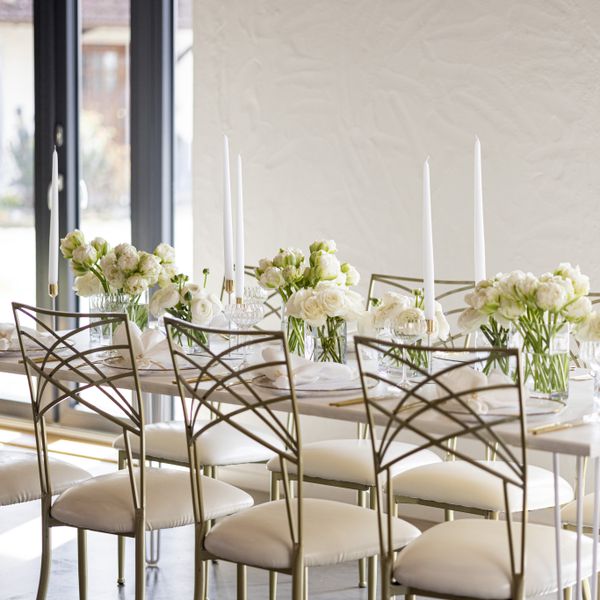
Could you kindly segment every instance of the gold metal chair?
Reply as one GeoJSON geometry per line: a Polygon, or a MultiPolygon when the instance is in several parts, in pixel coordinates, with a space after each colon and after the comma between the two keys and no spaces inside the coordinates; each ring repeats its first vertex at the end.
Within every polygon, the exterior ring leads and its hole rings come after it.
{"type": "MultiPolygon", "coordinates": [[[[34,428],[37,447],[42,498],[42,563],[37,598],[42,600],[46,595],[51,563],[50,529],[57,526],[70,526],[78,529],[79,596],[84,600],[87,596],[86,529],[135,538],[135,599],[145,599],[145,531],[186,525],[195,522],[189,485],[189,472],[169,469],[155,469],[146,467],[144,409],[127,318],[125,314],[79,314],[51,311],[13,302],[13,310],[31,396],[34,428]],[[62,402],[75,401],[121,428],[124,436],[127,456],[126,468],[113,473],[92,477],[65,490],[53,501],[57,492],[52,479],[46,434],[46,419],[62,402]],[[99,327],[125,327],[127,343],[93,348],[87,347],[90,329],[99,327]],[[76,319],[81,317],[89,319],[88,324],[67,332],[58,332],[47,325],[48,320],[60,318],[76,319]],[[124,357],[124,368],[114,369],[105,363],[112,352],[124,357]],[[46,336],[34,335],[20,324],[32,321],[46,336]],[[137,439],[139,464],[135,469],[131,447],[133,439],[137,439]],[[121,391],[121,387],[134,390],[130,397],[121,391]]],[[[230,485],[210,479],[205,488],[206,513],[212,519],[252,505],[252,497],[230,485]]]]}
{"type": "MultiPolygon", "coordinates": [[[[211,559],[221,559],[237,564],[239,600],[245,600],[245,565],[273,572],[287,573],[292,576],[292,599],[299,600],[306,596],[305,569],[312,566],[323,566],[371,556],[377,552],[376,513],[372,510],[334,501],[305,498],[303,491],[303,459],[299,415],[285,339],[282,332],[241,331],[237,333],[246,341],[218,350],[204,344],[203,351],[211,357],[201,362],[197,356],[185,355],[170,341],[189,331],[203,332],[208,335],[229,333],[222,331],[190,326],[174,319],[165,319],[185,415],[196,524],[196,598],[200,598],[204,585],[205,569],[201,563],[211,559]],[[221,422],[225,422],[256,441],[267,445],[278,457],[282,474],[284,499],[268,502],[218,522],[209,531],[205,510],[205,493],[196,454],[196,441],[221,422]],[[244,424],[249,415],[259,419],[282,444],[276,446],[257,436],[244,424]],[[272,354],[270,359],[260,359],[244,365],[228,360],[241,350],[259,352],[270,345],[272,354]],[[254,380],[268,369],[287,379],[289,385],[284,389],[271,389],[254,380]],[[207,408],[215,416],[209,424],[198,424],[200,408],[207,408]],[[293,467],[298,479],[296,496],[292,497],[290,471],[293,467]],[[189,370],[180,370],[178,363],[194,367],[194,377],[190,379],[189,370]],[[223,401],[237,406],[230,413],[222,410],[223,401]],[[292,427],[288,427],[287,413],[291,413],[292,427]]],[[[418,529],[397,518],[390,523],[394,547],[398,549],[419,535],[418,529]]]]}
{"type": "MultiPolygon", "coordinates": [[[[360,348],[381,352],[388,351],[392,343],[358,336],[356,343],[369,429],[371,434],[375,473],[385,481],[386,504],[378,489],[378,526],[382,567],[382,600],[398,593],[394,588],[398,585],[409,599],[418,596],[453,598],[506,598],[519,599],[547,594],[572,587],[577,577],[576,560],[577,535],[547,526],[527,523],[528,467],[525,435],[526,429],[520,358],[517,350],[443,350],[461,361],[447,362],[430,373],[413,364],[407,352],[409,346],[395,345],[408,367],[420,371],[423,379],[406,390],[361,362],[360,348]],[[397,559],[389,540],[389,523],[395,513],[393,465],[400,457],[389,460],[386,456],[386,447],[403,432],[410,432],[421,440],[418,450],[438,448],[479,470],[494,481],[503,499],[506,522],[477,519],[464,519],[436,524],[400,552],[397,559]],[[515,361],[517,370],[516,382],[509,381],[482,386],[451,384],[449,378],[460,369],[482,367],[492,355],[515,361]],[[449,443],[453,438],[472,438],[487,447],[493,447],[508,468],[501,470],[495,469],[475,459],[468,451],[458,450],[449,443]],[[494,394],[502,394],[503,403],[513,403],[516,410],[494,417],[482,417],[473,403],[485,399],[490,400],[494,394]],[[549,580],[548,574],[554,571],[556,557],[553,550],[557,534],[561,541],[563,561],[560,580],[549,580]],[[372,397],[370,385],[375,381],[394,388],[397,395],[383,400],[372,397]],[[511,514],[521,512],[522,522],[514,523],[511,514]],[[507,441],[505,432],[512,425],[512,437],[507,441]]],[[[592,540],[582,540],[583,578],[591,575],[592,540]]],[[[433,359],[440,349],[427,348],[433,359]]]]}

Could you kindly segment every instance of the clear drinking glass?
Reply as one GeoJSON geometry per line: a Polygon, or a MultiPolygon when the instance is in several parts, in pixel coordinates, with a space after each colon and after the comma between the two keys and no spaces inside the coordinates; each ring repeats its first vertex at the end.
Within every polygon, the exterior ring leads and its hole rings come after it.
{"type": "MultiPolygon", "coordinates": [[[[252,328],[263,319],[265,311],[265,305],[261,302],[256,303],[250,303],[230,304],[225,307],[225,313],[227,317],[238,329],[245,330],[252,328]]],[[[240,366],[245,366],[247,363],[248,350],[245,344],[242,350],[242,362],[240,366]]],[[[244,340],[239,335],[240,345],[244,340]]]]}
{"type": "Polygon", "coordinates": [[[593,379],[594,393],[594,405],[596,409],[600,408],[600,342],[592,341],[581,342],[579,353],[579,358],[590,372],[593,379]]]}

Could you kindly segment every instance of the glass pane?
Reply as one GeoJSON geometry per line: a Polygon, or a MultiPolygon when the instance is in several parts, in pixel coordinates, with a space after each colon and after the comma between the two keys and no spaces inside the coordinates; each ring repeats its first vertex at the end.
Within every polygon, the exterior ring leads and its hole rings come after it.
{"type": "MultiPolygon", "coordinates": [[[[18,2],[0,1],[0,255],[6,257],[0,270],[0,322],[13,322],[11,304],[13,300],[35,303],[35,270],[36,264],[33,198],[34,122],[34,77],[32,0],[22,0],[18,2]]],[[[0,398],[6,398],[29,401],[28,389],[24,377],[4,374],[0,376],[0,398]]]]}
{"type": "Polygon", "coordinates": [[[174,221],[175,246],[177,254],[177,264],[180,270],[192,276],[193,270],[193,221],[191,197],[192,193],[192,143],[193,121],[193,51],[192,0],[177,0],[177,24],[175,36],[174,66],[174,107],[175,111],[174,120],[174,203],[175,207],[174,221]]]}
{"type": "Polygon", "coordinates": [[[109,4],[92,0],[83,0],[81,4],[81,74],[80,153],[81,174],[80,195],[80,227],[89,240],[97,236],[105,237],[113,245],[131,240],[130,212],[129,96],[130,0],[112,0],[109,4]]]}

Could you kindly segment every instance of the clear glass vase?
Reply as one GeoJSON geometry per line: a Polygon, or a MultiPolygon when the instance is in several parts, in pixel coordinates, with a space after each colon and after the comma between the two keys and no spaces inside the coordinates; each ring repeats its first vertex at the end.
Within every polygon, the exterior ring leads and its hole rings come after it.
{"type": "MultiPolygon", "coordinates": [[[[89,301],[90,313],[126,313],[131,321],[135,323],[142,330],[146,329],[148,325],[148,293],[147,291],[137,296],[132,296],[128,294],[120,293],[97,294],[90,297],[89,301]]],[[[102,327],[96,327],[90,330],[90,340],[92,344],[110,344],[112,341],[112,327],[107,325],[102,327]]]]}
{"type": "Polygon", "coordinates": [[[312,342],[312,347],[310,357],[314,362],[327,362],[346,363],[347,335],[347,326],[346,321],[339,317],[328,317],[325,325],[318,327],[309,327],[310,335],[312,342]]]}
{"type": "Polygon", "coordinates": [[[288,344],[288,348],[290,353],[305,357],[307,353],[306,325],[303,319],[302,319],[282,314],[282,330],[286,336],[288,344]]]}
{"type": "Polygon", "coordinates": [[[547,341],[533,340],[537,343],[522,343],[523,377],[525,384],[530,396],[561,400],[567,399],[568,394],[569,372],[569,329],[567,325],[557,332],[547,341]]]}

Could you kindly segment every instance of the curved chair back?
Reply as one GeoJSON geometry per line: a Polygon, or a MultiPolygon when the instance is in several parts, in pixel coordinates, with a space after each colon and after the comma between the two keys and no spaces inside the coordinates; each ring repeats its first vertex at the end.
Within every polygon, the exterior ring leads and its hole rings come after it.
{"type": "Polygon", "coordinates": [[[13,302],[13,311],[23,360],[31,397],[34,428],[39,462],[42,497],[48,499],[54,495],[49,467],[46,418],[63,403],[76,402],[118,426],[123,431],[133,500],[136,512],[145,510],[145,480],[144,471],[145,457],[144,410],[138,375],[133,353],[127,315],[114,313],[90,314],[59,312],[13,302]],[[99,328],[109,327],[116,329],[121,324],[126,330],[126,343],[89,347],[90,331],[99,328]],[[66,318],[74,320],[80,318],[88,319],[89,323],[69,331],[56,331],[46,323],[66,318]],[[130,436],[137,436],[139,440],[139,479],[133,474],[130,436]],[[107,358],[117,353],[125,357],[118,369],[111,368],[107,358]],[[122,388],[133,389],[133,395],[123,393],[122,388]],[[27,327],[26,323],[35,325],[35,329],[27,327]]]}
{"type": "Polygon", "coordinates": [[[422,450],[438,449],[456,459],[464,461],[496,478],[503,488],[511,571],[517,590],[522,583],[525,555],[525,526],[521,527],[520,535],[515,534],[510,515],[518,509],[509,500],[509,487],[513,486],[521,492],[522,503],[519,508],[525,525],[527,520],[526,500],[527,462],[526,457],[524,403],[519,355],[517,349],[462,349],[418,348],[429,352],[433,367],[430,372],[413,363],[411,358],[417,348],[364,337],[356,336],[355,341],[374,459],[374,470],[387,492],[387,515],[382,505],[382,486],[378,486],[378,513],[382,563],[390,574],[394,550],[391,539],[393,513],[392,467],[400,461],[422,450]],[[379,353],[394,352],[408,368],[421,375],[405,386],[376,370],[361,358],[366,349],[379,353]],[[508,464],[508,469],[500,471],[490,468],[489,464],[477,460],[469,453],[467,444],[459,449],[451,440],[466,437],[481,442],[487,450],[496,452],[498,459],[508,464]],[[475,374],[474,370],[481,370],[489,360],[512,360],[516,366],[516,379],[502,378],[491,380],[475,374]],[[418,438],[413,447],[401,455],[390,455],[388,451],[392,442],[408,431],[418,438]],[[478,407],[487,400],[490,404],[495,399],[498,405],[513,404],[511,409],[497,416],[483,415],[478,407]],[[512,423],[516,425],[521,440],[517,448],[511,446],[502,438],[501,429],[512,423]],[[386,385],[391,393],[381,398],[380,386],[374,387],[374,383],[386,385]]]}
{"type": "MultiPolygon", "coordinates": [[[[466,344],[466,336],[456,330],[458,316],[465,307],[464,295],[475,287],[475,282],[471,280],[449,280],[435,279],[436,299],[442,306],[451,328],[451,335],[444,345],[449,346],[458,346],[466,344]]],[[[367,309],[371,306],[372,301],[377,298],[385,291],[403,292],[409,294],[418,289],[423,288],[424,280],[419,278],[382,274],[372,274],[370,279],[367,302],[367,309]]]]}
{"type": "MultiPolygon", "coordinates": [[[[259,324],[252,328],[261,331],[265,330],[264,326],[267,324],[274,329],[281,327],[281,322],[283,311],[283,306],[281,296],[277,290],[267,291],[267,297],[264,303],[265,307],[265,313],[263,318],[259,324]]],[[[255,274],[255,266],[245,265],[244,270],[245,278],[250,278],[255,286],[259,284],[255,274]]],[[[225,298],[225,278],[223,278],[220,297],[222,302],[225,298]]]]}
{"type": "Polygon", "coordinates": [[[179,391],[182,401],[192,479],[192,493],[196,523],[205,527],[202,486],[201,465],[198,459],[196,440],[205,432],[221,423],[226,423],[251,439],[267,448],[279,457],[290,533],[294,547],[302,548],[302,467],[299,419],[289,357],[284,335],[281,331],[236,331],[236,336],[245,341],[229,343],[223,339],[230,336],[230,331],[205,328],[167,317],[165,323],[179,391]],[[199,342],[200,352],[193,355],[187,354],[174,342],[188,336],[199,342]],[[297,503],[293,503],[287,467],[294,464],[298,472],[297,503]],[[255,417],[269,434],[268,438],[257,436],[255,430],[247,426],[248,416],[255,417]],[[263,374],[267,369],[277,373],[284,385],[281,389],[273,387],[263,374]],[[252,353],[259,353],[265,348],[270,348],[270,358],[252,357],[252,353]],[[208,409],[211,418],[209,422],[199,417],[202,408],[208,409]],[[241,365],[241,352],[251,356],[252,363],[241,365]],[[292,414],[292,424],[289,428],[286,412],[292,414]],[[229,412],[224,409],[225,404],[236,405],[229,412]],[[219,345],[214,339],[224,341],[219,345]]]}

